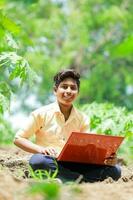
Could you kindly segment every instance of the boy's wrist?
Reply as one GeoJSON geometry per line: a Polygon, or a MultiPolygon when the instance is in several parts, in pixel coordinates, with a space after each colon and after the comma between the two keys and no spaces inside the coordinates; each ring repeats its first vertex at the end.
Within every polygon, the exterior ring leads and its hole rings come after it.
{"type": "Polygon", "coordinates": [[[38,146],[37,151],[37,153],[43,153],[43,152],[45,148],[40,146],[38,146]]]}

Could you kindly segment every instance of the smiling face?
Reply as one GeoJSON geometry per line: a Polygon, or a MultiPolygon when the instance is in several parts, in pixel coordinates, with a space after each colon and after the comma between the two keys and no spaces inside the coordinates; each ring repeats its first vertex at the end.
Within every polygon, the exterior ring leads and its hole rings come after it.
{"type": "Polygon", "coordinates": [[[77,84],[75,80],[71,78],[67,78],[63,80],[59,85],[59,86],[54,88],[54,93],[57,98],[57,100],[60,106],[61,105],[70,107],[78,95],[78,88],[77,84]]]}

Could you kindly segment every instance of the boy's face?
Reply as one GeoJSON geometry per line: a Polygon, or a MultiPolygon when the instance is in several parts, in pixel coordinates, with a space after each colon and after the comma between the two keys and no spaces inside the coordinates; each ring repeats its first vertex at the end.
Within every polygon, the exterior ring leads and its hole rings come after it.
{"type": "Polygon", "coordinates": [[[56,88],[54,89],[54,93],[56,97],[58,102],[60,103],[58,104],[61,104],[65,106],[71,106],[73,102],[76,98],[78,95],[78,88],[77,84],[75,80],[71,78],[67,78],[65,79],[59,84],[58,88],[56,88]]]}

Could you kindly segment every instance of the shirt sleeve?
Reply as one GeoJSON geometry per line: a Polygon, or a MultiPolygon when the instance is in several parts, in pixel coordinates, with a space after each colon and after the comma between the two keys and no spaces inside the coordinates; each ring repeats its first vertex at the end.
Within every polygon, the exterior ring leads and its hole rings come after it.
{"type": "Polygon", "coordinates": [[[80,130],[82,132],[90,132],[90,120],[89,116],[88,116],[84,114],[83,113],[83,117],[80,130]]]}
{"type": "Polygon", "coordinates": [[[34,111],[35,112],[32,112],[26,121],[25,125],[19,130],[17,132],[15,136],[15,138],[21,138],[19,137],[27,138],[27,139],[31,137],[32,135],[36,134],[39,129],[40,129],[42,125],[42,121],[43,121],[41,118],[40,114],[38,112],[34,111]]]}

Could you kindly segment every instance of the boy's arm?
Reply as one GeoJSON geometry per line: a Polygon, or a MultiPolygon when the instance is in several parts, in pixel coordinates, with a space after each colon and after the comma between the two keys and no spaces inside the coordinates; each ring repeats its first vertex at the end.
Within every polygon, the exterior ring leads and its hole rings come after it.
{"type": "Polygon", "coordinates": [[[14,143],[16,145],[25,151],[32,153],[42,153],[46,155],[55,155],[55,151],[52,147],[46,148],[39,145],[35,144],[29,140],[30,137],[37,132],[42,125],[42,120],[38,114],[34,113],[27,119],[27,121],[25,125],[24,127],[23,125],[23,129],[18,131],[15,136],[14,143]]]}
{"type": "Polygon", "coordinates": [[[40,153],[41,151],[41,147],[39,145],[32,143],[29,139],[21,137],[17,138],[14,139],[14,144],[19,147],[25,151],[32,153],[40,153]]]}
{"type": "Polygon", "coordinates": [[[28,139],[20,137],[15,139],[14,140],[14,144],[19,147],[25,151],[29,152],[30,153],[43,153],[41,154],[56,156],[56,152],[54,148],[50,147],[43,147],[33,143],[28,139]]]}

